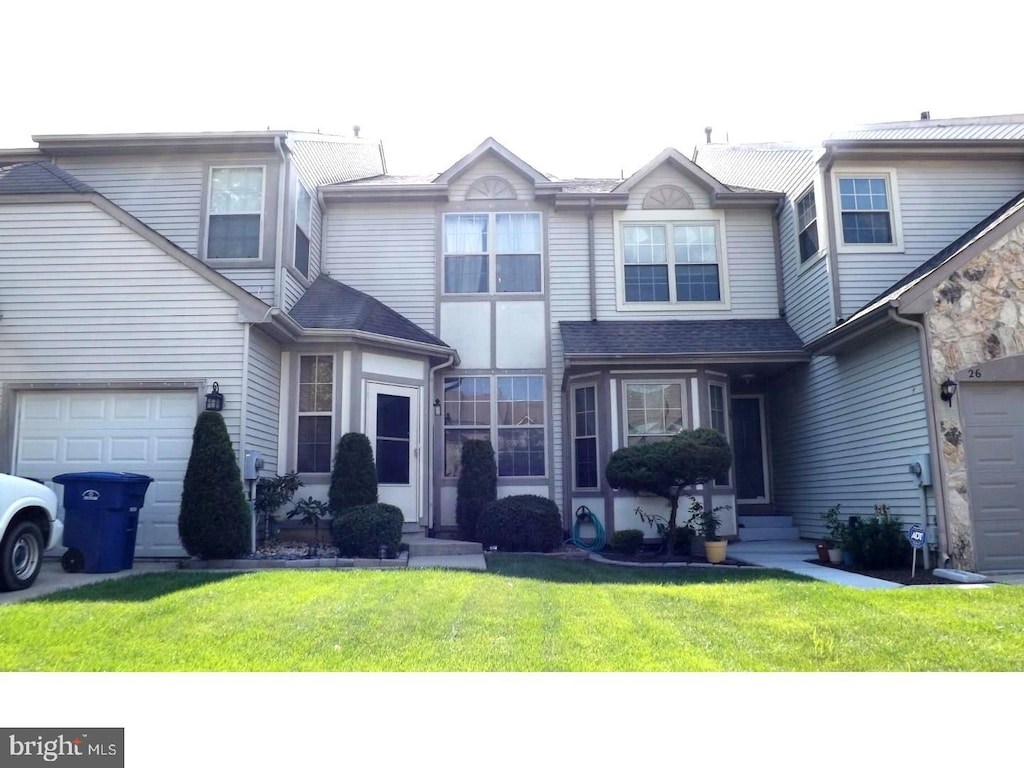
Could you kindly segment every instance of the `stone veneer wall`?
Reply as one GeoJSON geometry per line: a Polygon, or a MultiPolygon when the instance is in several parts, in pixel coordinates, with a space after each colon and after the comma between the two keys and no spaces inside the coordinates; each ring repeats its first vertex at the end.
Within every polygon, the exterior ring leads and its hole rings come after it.
{"type": "MultiPolygon", "coordinates": [[[[929,332],[933,392],[938,392],[941,383],[965,367],[1024,353],[1024,224],[1014,229],[936,287],[933,292],[934,304],[926,320],[929,332]]],[[[951,408],[936,397],[936,407],[939,411],[939,436],[945,480],[945,503],[949,535],[948,550],[960,567],[974,568],[974,560],[962,423],[956,397],[951,408]]]]}

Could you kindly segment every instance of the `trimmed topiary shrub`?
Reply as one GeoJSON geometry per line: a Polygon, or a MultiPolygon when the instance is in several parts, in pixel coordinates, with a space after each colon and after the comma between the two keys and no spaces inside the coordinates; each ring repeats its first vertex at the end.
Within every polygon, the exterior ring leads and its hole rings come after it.
{"type": "Polygon", "coordinates": [[[370,441],[364,434],[351,432],[342,436],[338,444],[334,460],[328,497],[329,506],[332,514],[337,515],[348,508],[376,503],[378,499],[377,473],[370,441]]]}
{"type": "Polygon", "coordinates": [[[628,529],[617,531],[611,536],[610,545],[613,550],[629,555],[633,555],[637,553],[643,544],[644,535],[642,531],[634,529],[628,529]]]}
{"type": "Polygon", "coordinates": [[[341,557],[378,558],[381,544],[387,548],[386,558],[397,558],[402,537],[403,515],[400,509],[392,505],[384,503],[375,503],[349,508],[334,518],[331,524],[332,537],[341,557]]]}
{"type": "Polygon", "coordinates": [[[562,520],[557,506],[552,500],[536,495],[515,495],[489,503],[482,511],[477,525],[477,539],[486,547],[494,546],[503,551],[550,552],[560,545],[563,539],[562,520]]]}
{"type": "Polygon", "coordinates": [[[477,541],[478,520],[482,511],[486,505],[497,500],[497,470],[493,448],[488,440],[468,440],[462,445],[460,461],[460,470],[457,489],[456,519],[461,540],[477,541]]]}
{"type": "Polygon", "coordinates": [[[247,555],[250,549],[250,536],[251,514],[245,494],[240,471],[225,423],[219,412],[204,411],[198,417],[193,434],[192,448],[185,476],[178,523],[179,535],[183,546],[190,555],[204,559],[228,559],[247,555]]]}

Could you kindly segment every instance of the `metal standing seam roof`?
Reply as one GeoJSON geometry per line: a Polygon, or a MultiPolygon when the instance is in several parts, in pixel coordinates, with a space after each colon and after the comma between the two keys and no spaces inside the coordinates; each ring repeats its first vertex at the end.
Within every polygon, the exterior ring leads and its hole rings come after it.
{"type": "Polygon", "coordinates": [[[360,291],[321,274],[314,281],[305,293],[291,309],[289,315],[305,329],[345,330],[358,331],[435,346],[450,348],[447,344],[378,300],[360,291]]]}
{"type": "Polygon", "coordinates": [[[561,321],[559,325],[566,355],[621,356],[681,355],[707,355],[802,354],[804,349],[802,341],[783,318],[751,320],[578,321],[561,321]]]}
{"type": "Polygon", "coordinates": [[[304,180],[318,187],[341,182],[380,176],[386,172],[381,144],[370,140],[356,139],[306,138],[304,134],[302,138],[291,136],[286,140],[294,162],[304,180]]]}
{"type": "Polygon", "coordinates": [[[1010,115],[974,118],[935,119],[857,126],[832,133],[825,143],[860,141],[1004,141],[1024,140],[1024,115],[1010,115]]]}
{"type": "Polygon", "coordinates": [[[813,167],[819,148],[799,145],[762,144],[741,145],[698,145],[693,153],[695,162],[722,182],[734,187],[739,184],[749,185],[755,188],[780,192],[792,192],[797,184],[802,183],[808,172],[813,167]]]}
{"type": "Polygon", "coordinates": [[[95,193],[94,189],[49,161],[34,161],[0,168],[0,195],[82,193],[95,193]]]}

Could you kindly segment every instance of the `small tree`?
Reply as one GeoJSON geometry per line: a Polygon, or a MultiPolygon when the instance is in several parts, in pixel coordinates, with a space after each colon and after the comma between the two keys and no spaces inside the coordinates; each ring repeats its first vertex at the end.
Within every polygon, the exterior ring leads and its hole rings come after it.
{"type": "Polygon", "coordinates": [[[467,541],[478,541],[477,527],[480,514],[486,505],[497,500],[497,471],[493,449],[489,440],[468,440],[462,445],[460,461],[460,470],[457,488],[456,518],[460,538],[467,541]]]}
{"type": "Polygon", "coordinates": [[[377,503],[378,499],[377,473],[371,444],[365,434],[351,432],[342,436],[338,444],[335,456],[328,496],[329,507],[332,515],[337,515],[351,507],[377,503]]]}
{"type": "Polygon", "coordinates": [[[204,559],[234,558],[249,553],[251,514],[245,494],[240,471],[225,423],[219,412],[204,411],[198,418],[194,429],[192,447],[184,481],[178,525],[181,542],[189,554],[204,559]]]}
{"type": "Polygon", "coordinates": [[[709,482],[729,469],[732,463],[731,450],[723,435],[716,430],[702,428],[691,431],[684,431],[663,442],[639,444],[618,449],[611,456],[605,471],[606,479],[613,488],[626,490],[635,494],[646,493],[662,497],[670,503],[670,511],[667,527],[668,557],[674,556],[679,499],[685,489],[709,482]]]}

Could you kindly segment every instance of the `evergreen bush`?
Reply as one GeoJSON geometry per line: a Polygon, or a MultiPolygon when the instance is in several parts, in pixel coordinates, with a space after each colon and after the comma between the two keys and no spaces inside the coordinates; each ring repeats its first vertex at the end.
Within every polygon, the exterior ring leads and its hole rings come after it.
{"type": "Polygon", "coordinates": [[[483,509],[478,522],[477,538],[485,547],[496,546],[500,551],[550,552],[560,545],[563,539],[562,519],[557,506],[552,500],[536,495],[514,495],[492,502],[483,509]]]}
{"type": "Polygon", "coordinates": [[[642,531],[635,529],[627,529],[616,531],[612,536],[610,542],[610,547],[614,550],[629,555],[633,555],[637,553],[643,544],[644,535],[642,531]]]}
{"type": "Polygon", "coordinates": [[[378,497],[377,473],[371,444],[367,436],[361,433],[350,432],[342,436],[337,445],[328,496],[328,502],[332,515],[338,515],[348,508],[377,503],[378,497]]]}
{"type": "Polygon", "coordinates": [[[457,488],[456,518],[460,538],[467,541],[477,541],[477,528],[480,515],[486,505],[497,500],[497,470],[493,448],[488,440],[468,440],[462,445],[460,461],[460,470],[457,488]]]}
{"type": "Polygon", "coordinates": [[[332,537],[341,557],[379,558],[381,544],[386,547],[386,558],[395,558],[398,554],[402,537],[403,513],[398,507],[384,503],[374,503],[349,508],[334,518],[331,524],[332,537]]]}
{"type": "Polygon", "coordinates": [[[192,448],[185,476],[178,525],[182,545],[190,555],[204,559],[227,559],[239,557],[248,553],[250,548],[251,514],[244,490],[241,474],[225,423],[219,412],[204,411],[198,417],[193,434],[192,448]]]}

